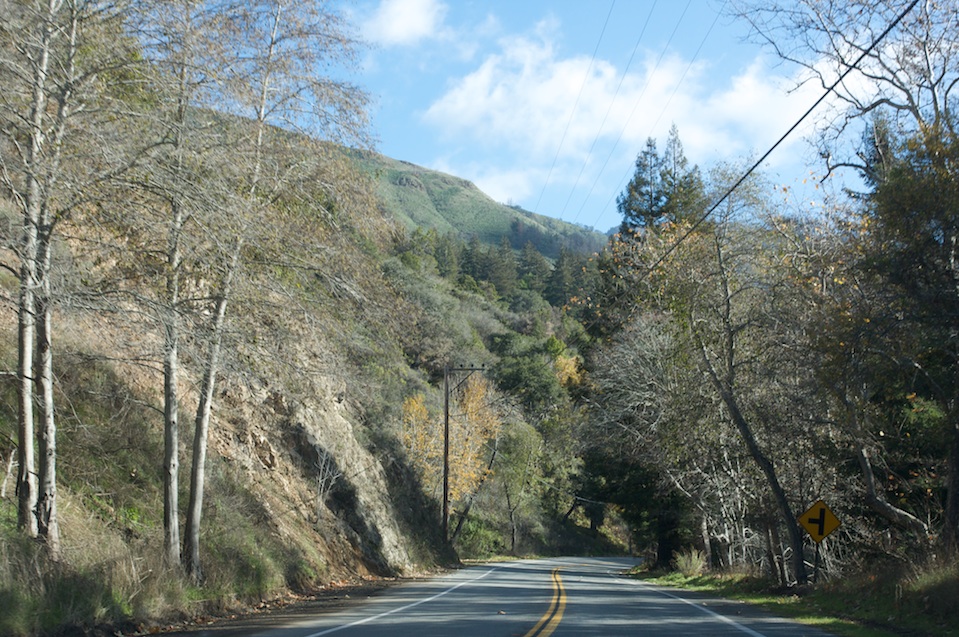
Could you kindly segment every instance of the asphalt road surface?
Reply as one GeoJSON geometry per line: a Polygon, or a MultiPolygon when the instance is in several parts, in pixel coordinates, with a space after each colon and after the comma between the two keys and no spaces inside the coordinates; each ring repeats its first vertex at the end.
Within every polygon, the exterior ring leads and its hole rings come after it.
{"type": "Polygon", "coordinates": [[[546,560],[528,560],[466,568],[445,576],[392,587],[364,601],[336,611],[312,616],[268,617],[184,633],[193,637],[322,637],[330,634],[339,637],[551,637],[640,635],[698,637],[826,637],[826,633],[763,613],[748,605],[657,587],[620,575],[637,561],[623,558],[562,558],[546,560]]]}

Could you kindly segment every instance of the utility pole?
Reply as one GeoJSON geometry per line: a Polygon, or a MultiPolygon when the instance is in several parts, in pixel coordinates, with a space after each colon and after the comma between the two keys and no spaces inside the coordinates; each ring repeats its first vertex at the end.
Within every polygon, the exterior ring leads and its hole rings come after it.
{"type": "Polygon", "coordinates": [[[450,373],[464,371],[471,372],[460,383],[465,382],[474,371],[485,371],[485,365],[481,367],[472,366],[464,367],[451,367],[447,364],[444,368],[444,427],[443,484],[442,528],[444,540],[449,541],[449,506],[450,502],[449,493],[449,453],[450,431],[449,427],[450,379],[450,373]]]}
{"type": "Polygon", "coordinates": [[[443,487],[442,526],[444,541],[449,540],[449,442],[449,401],[450,397],[449,380],[450,368],[447,364],[444,368],[444,444],[443,487]]]}

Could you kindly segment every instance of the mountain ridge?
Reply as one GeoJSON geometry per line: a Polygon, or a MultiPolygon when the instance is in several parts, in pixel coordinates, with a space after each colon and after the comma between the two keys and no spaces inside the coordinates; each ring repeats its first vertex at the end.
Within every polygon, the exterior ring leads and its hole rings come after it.
{"type": "Polygon", "coordinates": [[[360,168],[374,179],[376,192],[383,206],[408,232],[419,228],[445,234],[451,233],[466,241],[475,235],[483,244],[498,245],[503,237],[508,237],[514,249],[521,249],[529,240],[545,256],[555,260],[562,248],[582,253],[600,252],[607,240],[607,235],[597,230],[495,201],[470,181],[454,175],[431,169],[404,160],[392,158],[374,151],[354,150],[349,154],[360,168]]]}

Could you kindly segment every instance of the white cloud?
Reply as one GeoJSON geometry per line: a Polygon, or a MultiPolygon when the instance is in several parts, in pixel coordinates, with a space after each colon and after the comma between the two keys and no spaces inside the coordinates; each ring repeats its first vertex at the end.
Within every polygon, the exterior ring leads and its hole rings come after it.
{"type": "Polygon", "coordinates": [[[475,71],[459,79],[425,112],[425,120],[449,137],[468,137],[482,144],[524,149],[547,155],[555,153],[565,133],[561,155],[583,157],[594,140],[616,141],[637,153],[648,136],[662,140],[673,122],[678,126],[689,156],[703,162],[718,156],[732,157],[775,141],[815,98],[806,89],[788,95],[791,80],[771,75],[759,60],[722,85],[711,85],[707,63],[692,64],[676,56],[667,56],[657,65],[651,55],[642,69],[630,73],[620,83],[619,70],[606,61],[597,59],[584,82],[590,61],[586,56],[556,59],[551,43],[518,38],[504,43],[502,51],[489,55],[475,71]],[[578,95],[575,117],[569,119],[578,95]],[[602,131],[597,128],[605,120],[602,131]]]}
{"type": "MultiPolygon", "coordinates": [[[[807,83],[794,90],[796,78],[772,75],[762,59],[757,58],[751,65],[730,79],[728,84],[705,94],[705,111],[711,115],[705,120],[712,131],[699,131],[703,138],[702,152],[705,156],[732,159],[748,154],[760,154],[765,152],[788,131],[822,94],[821,90],[807,83]]],[[[804,143],[804,138],[813,132],[817,118],[813,116],[801,124],[768,159],[774,167],[788,163],[789,155],[795,155],[804,143]]]]}
{"type": "Polygon", "coordinates": [[[409,46],[417,44],[423,40],[437,37],[441,34],[445,17],[448,10],[447,5],[439,0],[383,0],[364,27],[364,33],[369,40],[383,46],[409,46]]]}
{"type": "MultiPolygon", "coordinates": [[[[605,60],[594,60],[591,70],[589,56],[559,57],[550,37],[550,29],[541,24],[536,37],[512,37],[501,40],[499,50],[486,56],[472,72],[451,82],[446,93],[433,102],[423,116],[445,138],[489,152],[507,151],[514,159],[511,181],[516,181],[515,172],[529,173],[534,165],[542,172],[556,159],[551,181],[566,179],[574,182],[594,142],[593,154],[585,172],[597,171],[609,156],[609,172],[623,174],[649,135],[663,142],[670,126],[675,122],[690,160],[706,165],[766,151],[819,96],[812,86],[789,93],[793,80],[772,74],[759,58],[732,78],[712,78],[709,62],[692,63],[678,56],[648,53],[644,63],[621,79],[621,71],[605,60]]],[[[507,173],[500,154],[495,155],[498,165],[484,170],[474,161],[472,178],[507,173]]],[[[788,140],[790,145],[798,143],[808,126],[788,140]]]]}
{"type": "MultiPolygon", "coordinates": [[[[422,114],[423,122],[438,133],[445,155],[430,166],[474,181],[483,191],[499,201],[512,200],[539,210],[603,227],[615,223],[615,198],[632,174],[633,162],[649,136],[663,144],[670,126],[676,123],[688,157],[706,170],[719,162],[741,163],[744,158],[758,159],[823,93],[815,83],[798,84],[797,77],[774,72],[767,58],[758,57],[731,72],[710,59],[693,62],[679,54],[648,51],[641,55],[626,74],[611,61],[560,53],[558,25],[547,19],[529,33],[502,38],[464,74],[448,79],[446,89],[422,114]]],[[[809,150],[803,139],[812,133],[821,113],[817,112],[779,147],[767,162],[785,182],[807,172],[804,160],[809,150]]]]}

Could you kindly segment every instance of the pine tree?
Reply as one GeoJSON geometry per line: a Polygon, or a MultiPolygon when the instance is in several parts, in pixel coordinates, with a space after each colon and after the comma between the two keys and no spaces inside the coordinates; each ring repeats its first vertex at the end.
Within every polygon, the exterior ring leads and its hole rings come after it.
{"type": "Polygon", "coordinates": [[[563,247],[555,264],[545,291],[545,297],[553,306],[560,307],[566,305],[574,294],[577,286],[576,266],[572,253],[563,247]]]}
{"type": "Polygon", "coordinates": [[[434,255],[440,275],[447,279],[456,280],[460,272],[460,260],[461,246],[459,241],[451,234],[447,234],[437,238],[435,246],[434,255]]]}
{"type": "Polygon", "coordinates": [[[508,237],[504,236],[497,249],[491,249],[489,255],[489,280],[495,286],[498,293],[503,297],[510,297],[515,293],[518,281],[516,258],[508,237]]]}
{"type": "Polygon", "coordinates": [[[653,229],[666,222],[674,223],[686,219],[697,218],[703,207],[705,187],[697,165],[691,167],[684,153],[677,127],[672,125],[663,155],[658,152],[655,140],[648,138],[645,149],[637,156],[634,174],[626,189],[617,199],[617,207],[623,218],[624,229],[653,229]]]}
{"type": "Polygon", "coordinates": [[[617,199],[617,207],[623,218],[623,224],[629,227],[652,227],[659,222],[663,214],[666,201],[661,177],[663,161],[658,152],[655,139],[647,138],[645,149],[639,153],[635,162],[635,172],[625,191],[617,199]]]}
{"type": "Polygon", "coordinates": [[[536,248],[531,241],[527,241],[521,253],[519,263],[519,274],[520,278],[527,288],[541,294],[545,291],[551,272],[550,265],[548,261],[536,248]]]}
{"type": "Polygon", "coordinates": [[[671,128],[661,162],[660,182],[664,198],[662,216],[666,221],[673,222],[698,218],[703,210],[704,195],[705,187],[698,166],[690,166],[684,152],[675,123],[671,128]]]}

